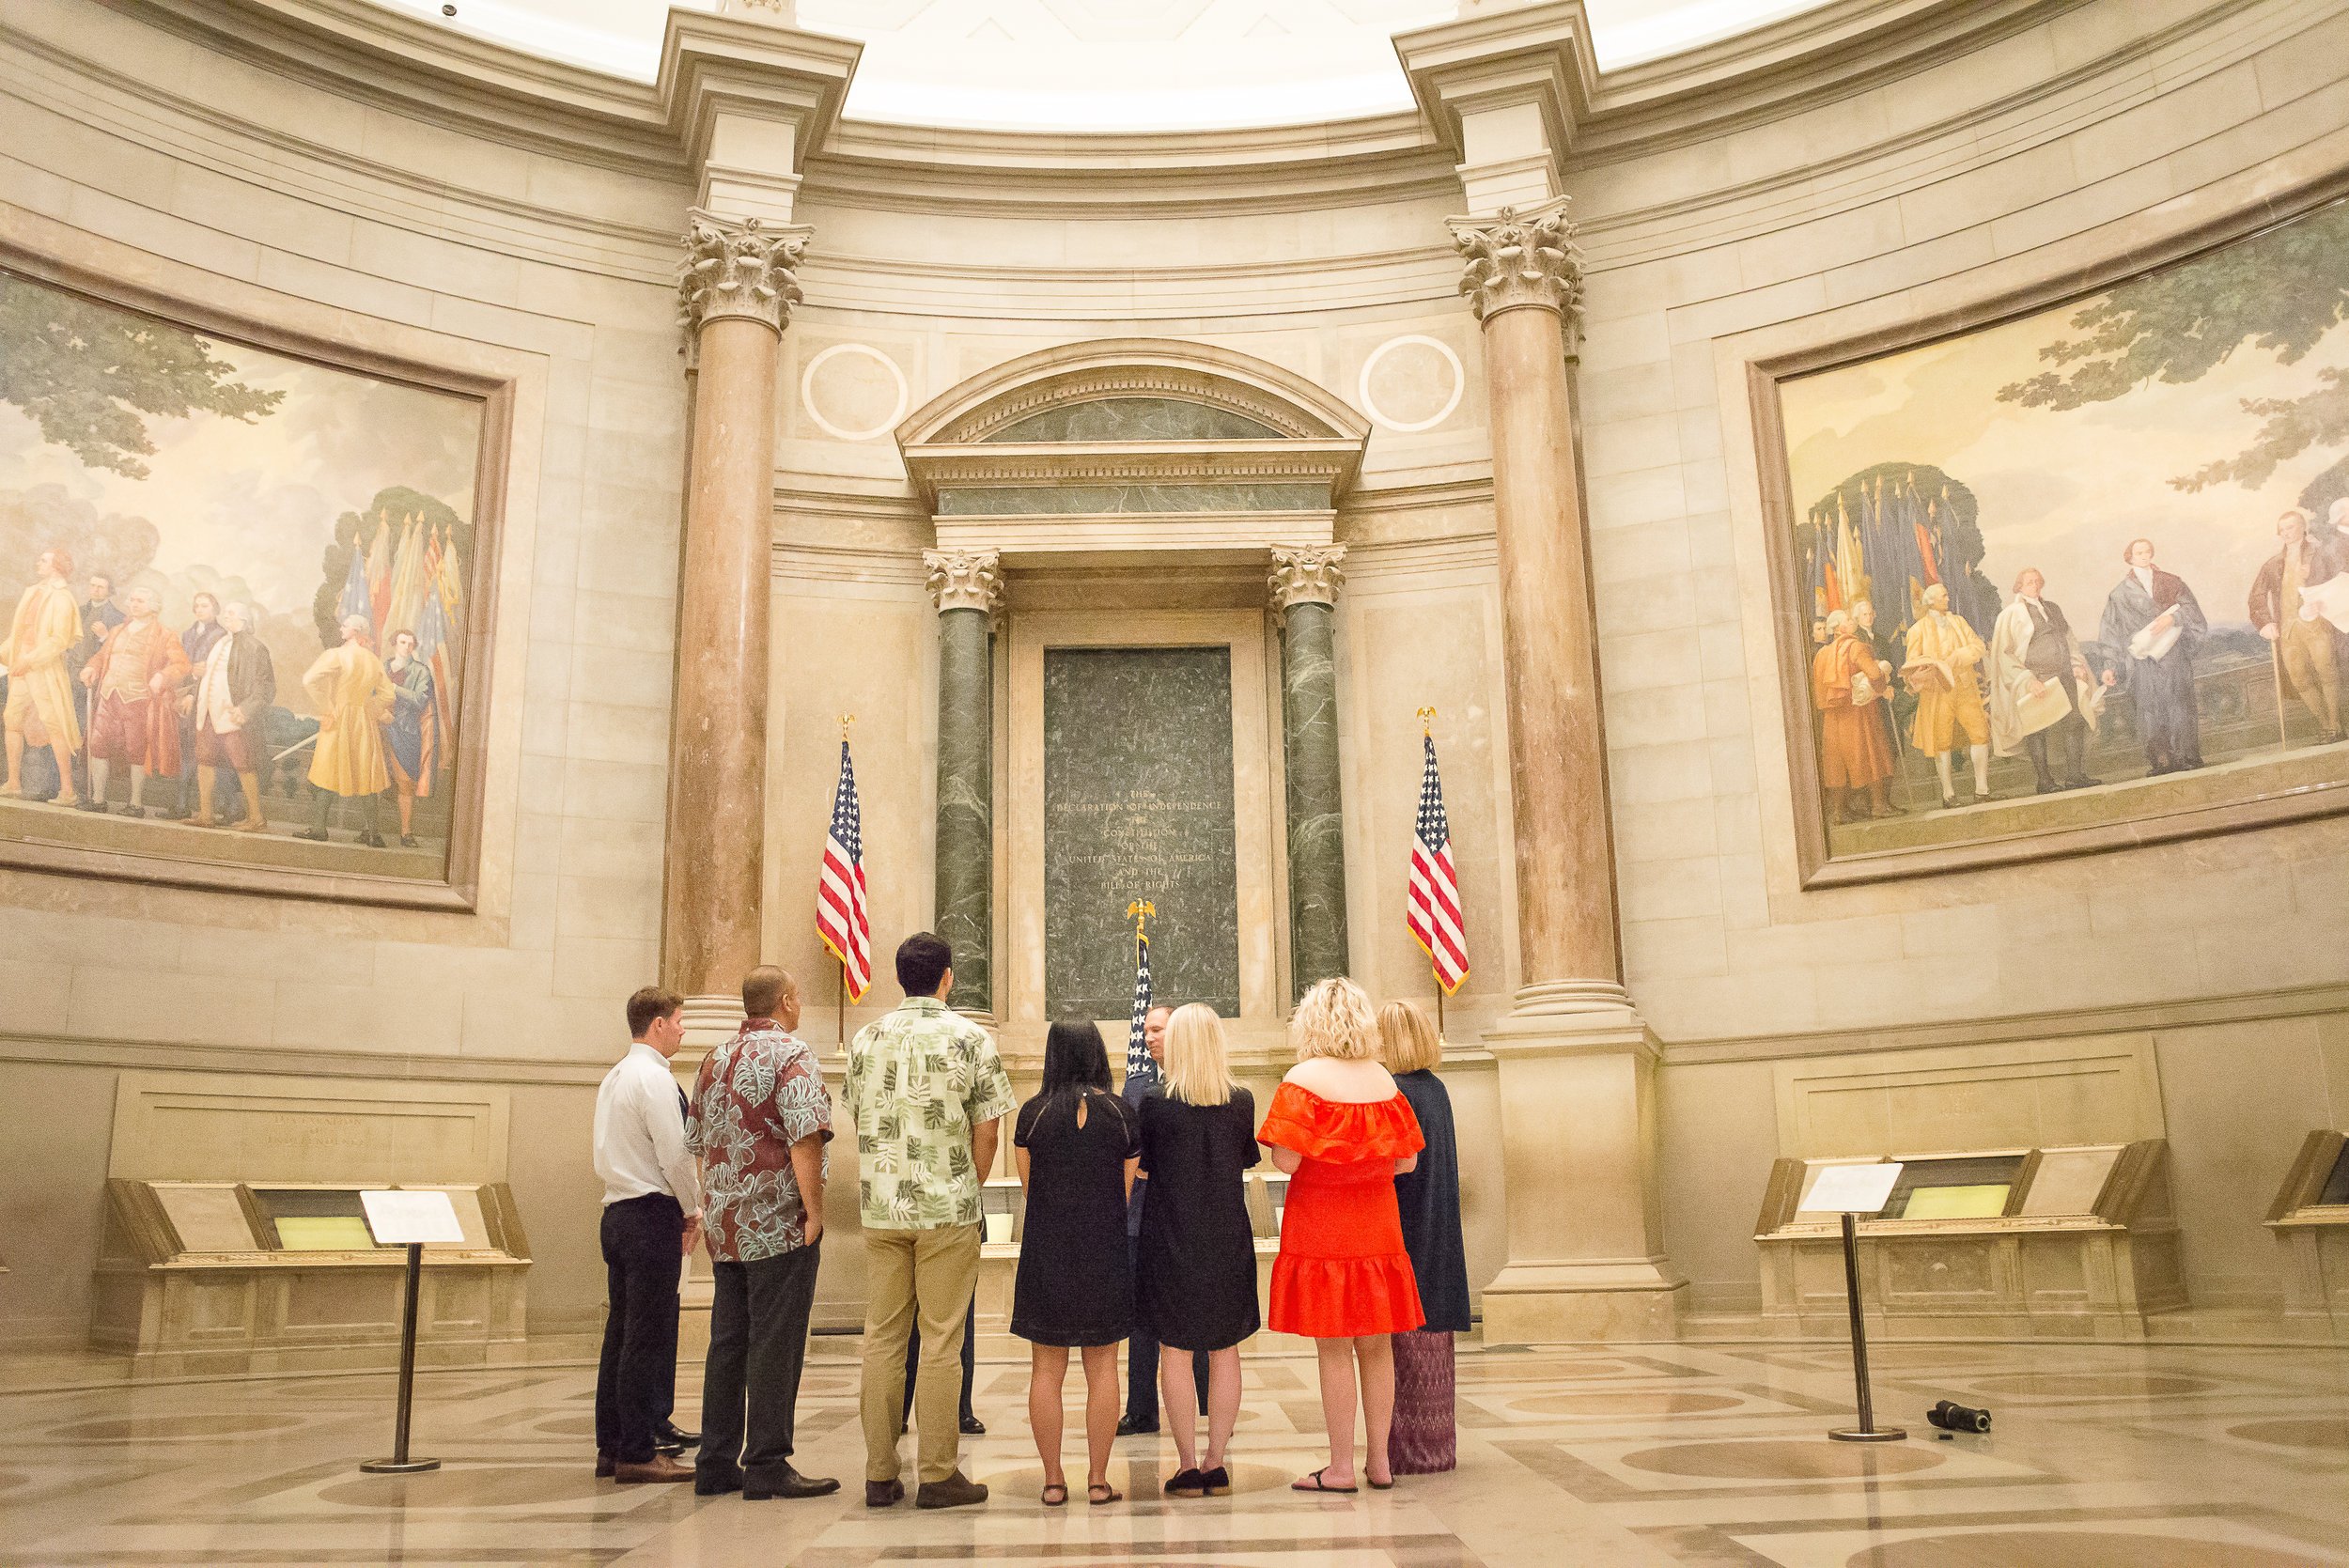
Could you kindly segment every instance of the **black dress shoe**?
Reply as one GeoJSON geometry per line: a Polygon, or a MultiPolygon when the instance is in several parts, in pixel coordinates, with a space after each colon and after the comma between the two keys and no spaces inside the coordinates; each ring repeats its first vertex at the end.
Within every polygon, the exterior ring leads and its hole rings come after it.
{"type": "Polygon", "coordinates": [[[839,1489],[839,1481],[832,1478],[812,1478],[800,1473],[786,1464],[778,1476],[754,1482],[746,1477],[741,1488],[745,1501],[756,1501],[773,1498],[805,1498],[831,1495],[839,1489]]]}
{"type": "Polygon", "coordinates": [[[677,1426],[673,1421],[664,1421],[655,1426],[653,1435],[656,1452],[674,1454],[698,1446],[701,1434],[685,1432],[677,1426]]]}
{"type": "Polygon", "coordinates": [[[745,1478],[738,1471],[730,1473],[720,1472],[716,1473],[697,1467],[694,1483],[694,1493],[699,1496],[721,1496],[746,1490],[745,1478]]]}
{"type": "Polygon", "coordinates": [[[964,1415],[959,1418],[959,1431],[963,1436],[981,1436],[987,1435],[987,1426],[974,1415],[964,1415]]]}
{"type": "Polygon", "coordinates": [[[1129,1415],[1120,1417],[1116,1428],[1116,1436],[1155,1434],[1160,1430],[1157,1421],[1142,1421],[1129,1415]]]}
{"type": "Polygon", "coordinates": [[[902,1500],[905,1495],[905,1489],[901,1479],[884,1482],[866,1481],[864,1486],[864,1501],[867,1509],[879,1509],[891,1507],[902,1500]]]}

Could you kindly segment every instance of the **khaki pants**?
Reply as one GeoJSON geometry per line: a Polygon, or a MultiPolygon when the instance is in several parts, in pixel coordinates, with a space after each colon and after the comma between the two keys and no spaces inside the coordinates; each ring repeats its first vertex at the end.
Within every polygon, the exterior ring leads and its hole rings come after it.
{"type": "Polygon", "coordinates": [[[897,1479],[900,1467],[897,1447],[903,1410],[906,1349],[918,1313],[922,1348],[914,1395],[920,1483],[945,1481],[957,1467],[961,1333],[977,1277],[981,1227],[970,1225],[914,1230],[863,1230],[868,1302],[863,1334],[861,1413],[867,1452],[867,1482],[883,1483],[897,1479]]]}

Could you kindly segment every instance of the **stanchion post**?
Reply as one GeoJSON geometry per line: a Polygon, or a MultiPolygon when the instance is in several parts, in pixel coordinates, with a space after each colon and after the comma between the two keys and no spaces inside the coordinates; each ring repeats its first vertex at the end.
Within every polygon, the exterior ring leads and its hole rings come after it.
{"type": "Polygon", "coordinates": [[[1894,1441],[1906,1438],[1905,1429],[1875,1427],[1872,1396],[1857,1248],[1857,1215],[1846,1209],[1840,1218],[1857,1394],[1858,1426],[1829,1430],[1828,1436],[1834,1440],[1857,1442],[1894,1441]]]}
{"type": "Polygon", "coordinates": [[[411,1474],[437,1470],[441,1462],[436,1459],[412,1460],[409,1456],[423,1252],[423,1243],[411,1241],[406,1246],[404,1296],[394,1452],[390,1458],[364,1462],[359,1468],[367,1473],[411,1474]]]}

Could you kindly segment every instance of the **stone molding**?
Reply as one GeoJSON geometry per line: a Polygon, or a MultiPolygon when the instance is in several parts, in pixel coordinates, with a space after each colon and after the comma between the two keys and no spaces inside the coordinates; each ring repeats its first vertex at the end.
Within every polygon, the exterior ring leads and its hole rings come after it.
{"type": "Polygon", "coordinates": [[[1316,603],[1332,606],[1345,580],[1343,566],[1347,547],[1335,544],[1301,549],[1274,548],[1271,552],[1273,564],[1268,581],[1274,609],[1283,614],[1299,604],[1316,603]]]}
{"type": "Polygon", "coordinates": [[[1510,308],[1537,307],[1559,312],[1564,319],[1570,349],[1578,340],[1582,295],[1582,260],[1564,196],[1522,211],[1506,206],[1489,219],[1462,217],[1447,220],[1464,264],[1458,291],[1468,298],[1480,323],[1510,308]]]}
{"type": "Polygon", "coordinates": [[[995,618],[1004,602],[1000,552],[990,550],[924,551],[923,555],[928,591],[939,611],[975,610],[995,618]]]}
{"type": "Polygon", "coordinates": [[[736,222],[697,208],[690,213],[690,229],[682,239],[687,254],[678,270],[679,318],[690,341],[710,321],[727,318],[756,319],[780,334],[788,323],[791,308],[803,298],[795,273],[813,231],[806,225],[773,226],[756,218],[736,222]]]}

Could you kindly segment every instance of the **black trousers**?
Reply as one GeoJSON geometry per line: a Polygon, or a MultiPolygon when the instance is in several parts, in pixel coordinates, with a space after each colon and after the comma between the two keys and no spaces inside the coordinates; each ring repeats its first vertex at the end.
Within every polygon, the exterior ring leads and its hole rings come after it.
{"type": "MultiPolygon", "coordinates": [[[[1128,1341],[1128,1386],[1125,1415],[1132,1425],[1156,1426],[1159,1414],[1159,1369],[1160,1345],[1149,1329],[1138,1322],[1128,1341]]],[[[1206,1414],[1208,1395],[1208,1357],[1205,1353],[1193,1355],[1194,1378],[1201,1415],[1206,1414]]],[[[1140,1236],[1128,1234],[1130,1265],[1138,1271],[1140,1267],[1140,1236]]]]}
{"type": "Polygon", "coordinates": [[[697,1467],[704,1477],[730,1480],[739,1476],[754,1485],[780,1481],[793,1453],[796,1403],[803,1369],[821,1242],[761,1260],[714,1263],[714,1293],[703,1397],[697,1467]]]}
{"type": "Polygon", "coordinates": [[[597,1383],[595,1420],[598,1451],[621,1463],[648,1463],[655,1455],[654,1430],[674,1406],[684,1218],[675,1197],[651,1194],[605,1205],[600,1224],[601,1251],[607,1265],[608,1310],[597,1383]]]}
{"type": "MultiPolygon", "coordinates": [[[[966,1312],[960,1354],[961,1375],[958,1419],[966,1422],[975,1416],[972,1402],[975,1368],[975,1294],[966,1312]]],[[[920,1328],[917,1321],[910,1333],[906,1360],[904,1408],[901,1417],[901,1427],[910,1422],[921,1346],[920,1328]]]]}

